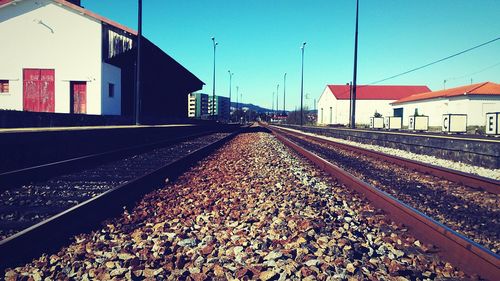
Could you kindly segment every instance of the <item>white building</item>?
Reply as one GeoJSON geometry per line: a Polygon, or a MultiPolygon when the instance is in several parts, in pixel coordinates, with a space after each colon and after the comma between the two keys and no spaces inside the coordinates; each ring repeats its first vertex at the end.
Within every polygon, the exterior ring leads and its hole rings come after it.
{"type": "MultiPolygon", "coordinates": [[[[424,86],[368,86],[358,85],[356,97],[356,124],[369,124],[372,116],[377,112],[385,116],[393,116],[393,112],[391,103],[397,100],[410,95],[430,91],[428,87],[424,86]]],[[[349,123],[350,103],[350,85],[327,85],[324,91],[320,97],[317,104],[318,114],[318,125],[339,124],[346,125],[349,123]]]]}
{"type": "Polygon", "coordinates": [[[0,83],[2,87],[0,91],[0,109],[64,113],[78,113],[104,115],[121,115],[121,68],[104,62],[109,58],[132,48],[132,37],[137,34],[128,28],[93,13],[79,6],[79,0],[68,1],[60,0],[0,0],[0,83]]]}
{"type": "Polygon", "coordinates": [[[467,114],[467,125],[472,126],[484,126],[486,121],[486,113],[491,112],[500,112],[500,84],[489,82],[484,82],[475,84],[433,92],[429,91],[425,93],[415,94],[398,100],[392,103],[393,111],[399,113],[403,118],[403,125],[408,125],[409,116],[414,114],[416,109],[420,115],[429,116],[429,126],[442,126],[442,114],[467,114]]]}

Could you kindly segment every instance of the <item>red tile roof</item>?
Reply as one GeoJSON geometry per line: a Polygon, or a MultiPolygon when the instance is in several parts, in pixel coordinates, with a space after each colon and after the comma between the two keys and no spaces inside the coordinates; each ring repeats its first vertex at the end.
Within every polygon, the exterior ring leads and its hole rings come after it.
{"type": "Polygon", "coordinates": [[[392,104],[397,104],[406,102],[424,100],[436,98],[443,98],[456,96],[467,95],[495,95],[500,96],[500,84],[489,82],[484,82],[443,90],[431,92],[431,91],[423,93],[417,94],[402,98],[392,104]]]}
{"type": "MultiPolygon", "coordinates": [[[[397,100],[417,93],[428,92],[431,90],[426,86],[404,86],[396,85],[392,86],[364,85],[358,85],[357,88],[356,100],[397,100]]],[[[327,85],[327,86],[336,98],[342,100],[348,100],[350,95],[350,85],[327,85]]]]}
{"type": "MultiPolygon", "coordinates": [[[[132,34],[137,36],[137,31],[136,31],[118,23],[102,16],[92,12],[88,10],[77,5],[71,3],[65,0],[51,0],[61,5],[63,5],[76,11],[81,14],[85,15],[98,20],[102,22],[110,25],[115,27],[132,34]]],[[[0,0],[0,8],[5,5],[13,3],[20,1],[18,0],[0,0]]]]}

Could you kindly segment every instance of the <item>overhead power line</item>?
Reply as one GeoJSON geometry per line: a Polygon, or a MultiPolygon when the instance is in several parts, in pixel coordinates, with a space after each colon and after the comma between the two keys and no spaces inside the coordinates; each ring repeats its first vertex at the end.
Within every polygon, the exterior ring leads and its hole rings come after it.
{"type": "Polygon", "coordinates": [[[460,76],[456,77],[454,77],[446,78],[445,81],[451,81],[459,79],[461,79],[473,76],[474,75],[481,73],[497,66],[500,65],[500,62],[496,62],[498,63],[489,66],[480,70],[476,71],[475,72],[460,76]]]}
{"type": "Polygon", "coordinates": [[[496,38],[478,45],[462,51],[446,57],[432,62],[419,67],[414,68],[410,70],[394,75],[387,78],[382,79],[368,84],[366,85],[372,85],[402,76],[403,75],[419,70],[438,63],[452,58],[465,53],[489,44],[494,42],[498,40],[500,40],[500,36],[496,38]]]}

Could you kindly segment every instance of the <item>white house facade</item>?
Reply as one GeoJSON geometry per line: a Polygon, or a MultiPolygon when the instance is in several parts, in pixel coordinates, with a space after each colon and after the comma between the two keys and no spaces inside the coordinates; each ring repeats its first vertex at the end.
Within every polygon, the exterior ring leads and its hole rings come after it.
{"type": "MultiPolygon", "coordinates": [[[[4,86],[0,94],[0,109],[64,113],[74,113],[104,115],[121,115],[121,69],[103,61],[103,45],[104,20],[77,5],[61,0],[30,0],[12,1],[0,0],[0,81],[4,86]]],[[[106,25],[113,25],[112,21],[106,21],[106,25]]]]}
{"type": "MultiPolygon", "coordinates": [[[[374,116],[375,112],[382,114],[384,116],[393,116],[393,112],[391,103],[401,98],[416,93],[430,90],[425,86],[357,86],[356,111],[356,124],[370,124],[370,117],[374,116]]],[[[349,85],[327,85],[317,102],[318,116],[317,125],[332,125],[334,124],[345,125],[349,124],[350,106],[350,92],[351,90],[349,85]]]]}
{"type": "Polygon", "coordinates": [[[392,103],[392,107],[394,111],[401,112],[403,119],[403,125],[407,127],[410,114],[414,116],[415,110],[421,115],[429,116],[429,126],[442,126],[442,114],[467,114],[467,126],[484,126],[486,121],[486,113],[493,112],[500,112],[500,84],[489,82],[485,82],[439,91],[417,94],[406,97],[392,103]]]}

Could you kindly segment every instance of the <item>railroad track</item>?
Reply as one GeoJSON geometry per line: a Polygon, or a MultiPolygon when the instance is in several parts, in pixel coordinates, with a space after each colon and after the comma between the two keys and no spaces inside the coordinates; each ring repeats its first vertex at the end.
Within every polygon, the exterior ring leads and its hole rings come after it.
{"type": "MultiPolygon", "coordinates": [[[[297,132],[269,126],[278,139],[314,163],[346,185],[362,194],[376,206],[382,209],[395,221],[408,226],[417,237],[438,247],[440,255],[470,273],[474,273],[491,280],[495,280],[500,274],[500,259],[499,255],[418,210],[420,206],[407,204],[399,200],[408,190],[400,189],[393,193],[395,186],[389,187],[387,183],[411,183],[411,180],[392,180],[397,177],[394,173],[397,169],[384,173],[368,163],[365,158],[357,159],[355,155],[365,155],[412,169],[421,173],[426,173],[464,184],[471,187],[484,190],[498,200],[499,186],[497,181],[466,174],[411,161],[404,159],[341,144],[297,132]],[[363,172],[369,171],[373,167],[371,174],[374,178],[363,176],[363,172]],[[348,156],[338,152],[346,149],[350,151],[348,156]],[[360,181],[354,174],[365,178],[360,181]],[[352,169],[357,166],[358,170],[352,169]],[[381,185],[376,187],[372,184],[381,185]]],[[[489,248],[498,251],[499,221],[499,211],[465,205],[467,209],[471,209],[475,211],[465,213],[473,218],[462,217],[466,223],[478,223],[478,225],[469,225],[464,227],[475,228],[476,231],[462,231],[468,234],[474,233],[480,236],[486,228],[490,237],[474,237],[482,242],[491,240],[492,244],[488,244],[489,248]]],[[[425,203],[443,200],[443,207],[450,196],[436,196],[440,194],[445,195],[438,188],[434,188],[432,193],[435,197],[425,203]]],[[[452,205],[447,213],[453,217],[460,217],[461,205],[456,211],[452,205]]],[[[419,197],[419,190],[423,194],[427,187],[417,185],[416,193],[410,194],[414,197],[419,197]]],[[[498,207],[498,201],[494,201],[493,205],[498,207]]]]}
{"type": "Polygon", "coordinates": [[[175,178],[191,165],[234,137],[239,132],[227,133],[206,132],[199,134],[191,135],[156,143],[72,159],[6,173],[0,175],[0,184],[2,188],[0,208],[0,229],[3,237],[10,236],[0,242],[0,270],[24,263],[41,254],[54,251],[66,243],[72,235],[98,227],[102,221],[122,212],[124,208],[129,207],[143,195],[160,186],[167,180],[175,178]]]}
{"type": "Polygon", "coordinates": [[[6,280],[16,280],[25,278],[58,280],[65,279],[92,279],[109,280],[113,279],[186,280],[224,280],[237,278],[241,280],[370,280],[469,280],[474,278],[435,255],[431,249],[408,232],[406,227],[397,224],[354,192],[293,153],[267,132],[254,134],[242,134],[177,179],[143,197],[135,207],[108,221],[96,231],[80,234],[57,252],[39,257],[29,263],[5,272],[6,280]]]}

